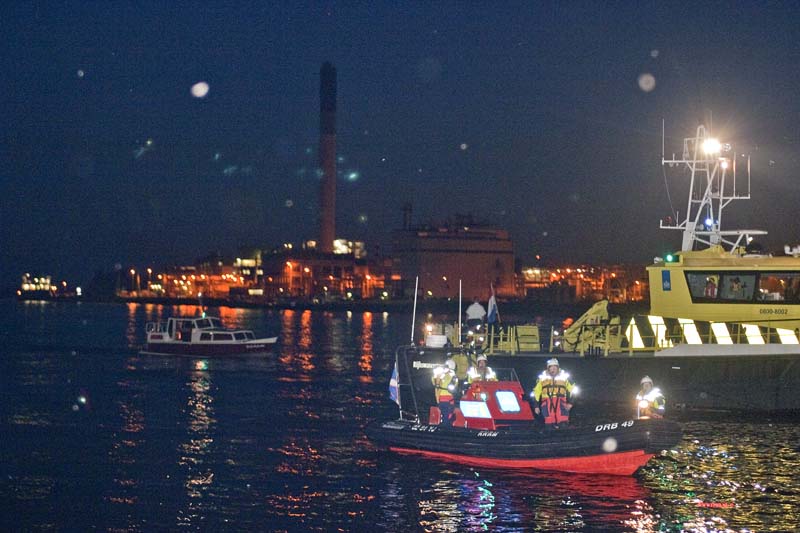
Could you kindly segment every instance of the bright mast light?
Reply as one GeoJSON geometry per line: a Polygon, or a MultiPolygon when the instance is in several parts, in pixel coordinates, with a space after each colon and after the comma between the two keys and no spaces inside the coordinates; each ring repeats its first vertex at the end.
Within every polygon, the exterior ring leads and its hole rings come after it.
{"type": "Polygon", "coordinates": [[[703,151],[707,154],[713,154],[721,152],[721,144],[718,139],[714,138],[709,138],[704,141],[702,145],[703,151]]]}

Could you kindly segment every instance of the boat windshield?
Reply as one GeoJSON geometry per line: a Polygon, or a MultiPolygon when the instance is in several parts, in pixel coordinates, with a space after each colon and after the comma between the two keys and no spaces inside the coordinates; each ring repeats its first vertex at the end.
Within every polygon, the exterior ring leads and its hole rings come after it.
{"type": "Polygon", "coordinates": [[[520,411],[520,405],[518,401],[517,396],[513,391],[505,390],[498,390],[495,394],[499,405],[502,412],[507,413],[516,413],[520,411]]]}
{"type": "Polygon", "coordinates": [[[488,407],[485,401],[461,400],[459,406],[464,416],[468,418],[478,418],[491,419],[492,417],[488,407]]]}
{"type": "Polygon", "coordinates": [[[213,328],[221,328],[223,327],[220,319],[216,318],[208,318],[209,323],[210,321],[210,326],[213,328]]]}
{"type": "Polygon", "coordinates": [[[235,339],[238,340],[245,340],[246,338],[246,333],[244,332],[236,332],[234,335],[235,339]]]}

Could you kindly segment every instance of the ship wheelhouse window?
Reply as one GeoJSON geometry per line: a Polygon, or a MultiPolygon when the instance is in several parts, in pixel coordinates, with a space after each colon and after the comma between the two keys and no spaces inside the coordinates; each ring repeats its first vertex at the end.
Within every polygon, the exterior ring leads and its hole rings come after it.
{"type": "Polygon", "coordinates": [[[234,334],[234,338],[237,340],[244,340],[246,339],[246,335],[245,332],[235,332],[234,334]]]}
{"type": "Polygon", "coordinates": [[[211,326],[211,322],[207,319],[198,319],[196,323],[198,328],[205,329],[210,327],[211,326]]]}
{"type": "Polygon", "coordinates": [[[756,286],[756,275],[752,274],[726,273],[721,276],[721,283],[719,289],[719,298],[723,300],[746,301],[752,301],[756,286]]]}
{"type": "Polygon", "coordinates": [[[800,272],[777,272],[773,273],[761,273],[759,277],[759,283],[757,299],[761,301],[777,301],[796,304],[800,303],[800,272]]]}
{"type": "Polygon", "coordinates": [[[743,302],[752,302],[756,293],[756,273],[750,272],[699,271],[698,271],[686,272],[686,278],[693,303],[720,303],[743,302]]]}
{"type": "Polygon", "coordinates": [[[224,333],[216,332],[218,333],[214,333],[213,337],[215,341],[228,341],[233,340],[233,337],[231,333],[224,333]]]}
{"type": "Polygon", "coordinates": [[[212,339],[212,335],[209,333],[208,333],[205,332],[200,334],[200,341],[211,341],[212,339]]]}

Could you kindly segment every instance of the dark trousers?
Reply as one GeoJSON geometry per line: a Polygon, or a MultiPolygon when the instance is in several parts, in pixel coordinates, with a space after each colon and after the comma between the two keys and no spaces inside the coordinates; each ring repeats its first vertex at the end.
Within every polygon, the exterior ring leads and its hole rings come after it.
{"type": "Polygon", "coordinates": [[[453,401],[440,401],[438,405],[441,415],[441,425],[448,426],[452,426],[453,422],[455,405],[453,401]]]}

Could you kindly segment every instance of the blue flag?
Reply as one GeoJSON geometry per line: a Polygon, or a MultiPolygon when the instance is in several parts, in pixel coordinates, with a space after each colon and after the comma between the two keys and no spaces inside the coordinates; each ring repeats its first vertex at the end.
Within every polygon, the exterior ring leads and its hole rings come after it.
{"type": "Polygon", "coordinates": [[[401,405],[400,403],[398,385],[398,375],[397,362],[395,362],[391,378],[389,384],[389,394],[391,399],[399,406],[401,405]]]}
{"type": "Polygon", "coordinates": [[[488,306],[487,321],[488,324],[493,324],[497,322],[499,318],[498,310],[496,300],[493,293],[488,302],[488,306]]]}

